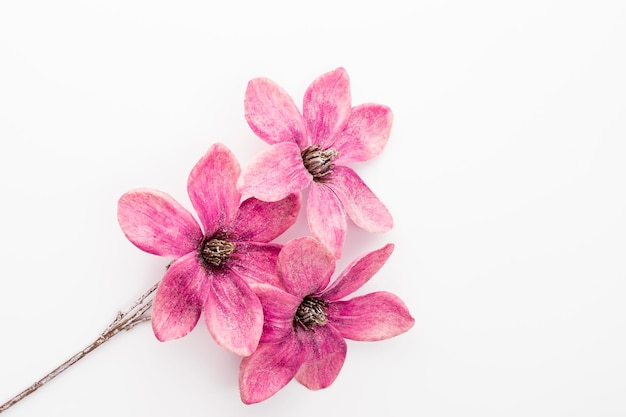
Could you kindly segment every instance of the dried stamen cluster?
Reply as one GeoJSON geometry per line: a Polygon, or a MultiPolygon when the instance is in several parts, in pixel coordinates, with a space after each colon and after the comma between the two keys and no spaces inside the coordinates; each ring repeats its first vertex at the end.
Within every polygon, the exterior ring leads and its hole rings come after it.
{"type": "Polygon", "coordinates": [[[201,257],[204,262],[209,265],[216,266],[216,267],[222,265],[231,256],[235,249],[235,244],[226,240],[213,238],[205,241],[200,252],[201,257]]]}
{"type": "Polygon", "coordinates": [[[316,297],[306,296],[298,307],[294,319],[294,327],[299,325],[301,327],[306,330],[313,330],[317,326],[325,326],[328,322],[325,310],[327,306],[326,302],[316,297]]]}
{"type": "Polygon", "coordinates": [[[332,160],[339,155],[336,149],[331,148],[322,150],[318,144],[307,148],[300,153],[305,167],[313,177],[313,180],[319,182],[323,182],[327,180],[327,176],[331,174],[334,167],[332,160]]]}

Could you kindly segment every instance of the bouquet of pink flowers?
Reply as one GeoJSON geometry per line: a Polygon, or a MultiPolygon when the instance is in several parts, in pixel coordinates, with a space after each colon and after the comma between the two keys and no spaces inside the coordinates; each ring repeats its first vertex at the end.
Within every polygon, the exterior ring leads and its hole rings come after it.
{"type": "Polygon", "coordinates": [[[213,144],[191,171],[186,186],[196,217],[167,193],[151,189],[135,189],[124,194],[118,202],[118,220],[124,235],[140,250],[172,259],[162,279],[125,312],[119,314],[110,326],[88,347],[0,407],[2,413],[118,333],[150,319],[156,339],[166,341],[186,336],[197,324],[203,313],[207,329],[218,345],[242,357],[239,373],[240,398],[246,405],[263,401],[276,393],[294,378],[312,391],[330,386],[341,370],[348,349],[345,340],[372,341],[385,339],[407,332],[415,323],[406,306],[396,295],[383,291],[348,298],[379,271],[393,252],[393,243],[358,257],[333,279],[337,260],[341,258],[348,219],[367,232],[388,232],[394,224],[390,212],[347,163],[372,159],[383,150],[391,131],[392,115],[390,108],[377,104],[364,104],[352,107],[348,74],[342,67],[318,77],[306,90],[301,112],[286,91],[272,81],[261,77],[250,81],[245,94],[245,117],[253,132],[270,146],[242,170],[233,153],[222,143],[213,144]],[[294,224],[301,208],[301,191],[308,187],[306,213],[311,236],[296,238],[283,245],[272,242],[294,224]]]}

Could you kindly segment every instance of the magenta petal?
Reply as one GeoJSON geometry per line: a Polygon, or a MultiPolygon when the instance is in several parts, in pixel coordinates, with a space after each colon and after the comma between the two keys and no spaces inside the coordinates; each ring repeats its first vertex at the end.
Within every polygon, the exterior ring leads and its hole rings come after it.
{"type": "Polygon", "coordinates": [[[219,142],[210,147],[206,153],[193,168],[188,179],[188,193],[192,203],[204,227],[204,231],[207,236],[211,236],[216,230],[231,223],[236,216],[241,199],[241,195],[235,186],[240,173],[239,164],[232,152],[224,145],[219,142]]]}
{"type": "Polygon", "coordinates": [[[304,350],[299,346],[299,342],[295,336],[287,339],[281,343],[259,345],[258,349],[250,356],[243,358],[240,366],[239,383],[241,400],[246,404],[258,403],[272,396],[292,380],[304,359],[304,350]]]}
{"type": "Polygon", "coordinates": [[[333,190],[342,203],[343,207],[350,218],[357,226],[369,232],[373,232],[377,233],[389,231],[393,226],[393,220],[390,213],[384,205],[353,170],[344,166],[335,166],[332,176],[332,180],[327,183],[333,190]]]}
{"type": "Polygon", "coordinates": [[[278,288],[268,284],[253,284],[251,287],[257,295],[263,307],[264,319],[264,326],[263,333],[260,340],[260,344],[267,343],[275,343],[280,342],[292,335],[294,330],[293,324],[295,313],[302,299],[289,294],[278,288]]]}
{"type": "Polygon", "coordinates": [[[337,300],[351,294],[362,286],[382,267],[392,253],[394,248],[394,244],[388,244],[380,249],[371,252],[351,262],[339,276],[323,293],[324,300],[337,300]]]}
{"type": "Polygon", "coordinates": [[[281,287],[282,285],[277,274],[276,265],[281,246],[276,244],[245,242],[236,242],[236,252],[229,261],[228,266],[232,271],[242,278],[249,284],[254,283],[266,283],[281,287]]]}
{"type": "Polygon", "coordinates": [[[344,338],[361,341],[376,341],[390,338],[406,332],[414,325],[414,321],[405,305],[396,295],[385,292],[376,292],[344,301],[331,302],[327,311],[329,320],[344,338]]]}
{"type": "Polygon", "coordinates": [[[305,94],[303,104],[303,115],[306,122],[309,136],[309,145],[319,145],[323,148],[327,148],[336,134],[340,133],[344,127],[350,115],[351,109],[351,99],[349,79],[347,72],[341,67],[335,70],[324,74],[318,78],[310,85],[305,94]]]}
{"type": "Polygon", "coordinates": [[[152,325],[154,333],[158,340],[165,341],[179,338],[188,334],[196,325],[199,319],[208,288],[205,274],[198,262],[196,253],[194,252],[186,255],[172,263],[165,274],[157,289],[152,309],[152,325]]]}
{"type": "Polygon", "coordinates": [[[229,231],[235,234],[239,241],[269,242],[278,237],[294,224],[297,218],[301,205],[301,198],[300,193],[292,193],[285,198],[275,202],[266,202],[253,198],[246,199],[241,205],[237,216],[229,231]]]}
{"type": "Polygon", "coordinates": [[[386,144],[389,137],[393,119],[392,111],[386,106],[375,104],[365,104],[353,108],[350,116],[344,129],[339,136],[337,135],[332,146],[339,152],[333,163],[337,164],[344,164],[348,162],[359,161],[365,161],[373,158],[380,154],[386,144]]]}
{"type": "Polygon", "coordinates": [[[256,349],[261,335],[263,324],[263,315],[261,303],[256,295],[242,279],[231,273],[213,274],[210,290],[204,306],[206,324],[212,336],[219,345],[229,351],[242,356],[250,355],[256,349]]]}
{"type": "Polygon", "coordinates": [[[301,345],[306,349],[307,357],[295,376],[300,383],[312,390],[317,390],[325,388],[331,385],[338,375],[344,363],[347,351],[347,344],[339,332],[330,325],[322,327],[317,327],[314,332],[310,331],[298,331],[297,334],[301,341],[301,345]]]}
{"type": "Polygon", "coordinates": [[[197,246],[203,237],[202,231],[191,213],[184,208],[168,194],[156,190],[146,189],[139,189],[125,193],[118,202],[118,221],[125,236],[135,245],[142,250],[152,254],[176,258],[195,250],[197,246]]]}
{"type": "Polygon", "coordinates": [[[239,190],[245,195],[252,196],[265,201],[277,201],[287,197],[290,193],[299,192],[312,181],[312,176],[305,168],[300,154],[300,150],[296,144],[291,142],[275,144],[257,156],[244,170],[238,182],[239,190]]]}
{"type": "Polygon", "coordinates": [[[291,294],[300,298],[319,292],[327,286],[331,276],[334,271],[336,260],[330,251],[321,243],[314,239],[307,237],[293,239],[284,245],[278,257],[278,263],[277,267],[279,276],[286,291],[291,294]]]}
{"type": "Polygon", "coordinates": [[[245,95],[245,117],[250,127],[261,139],[270,144],[285,142],[293,142],[302,147],[306,147],[306,131],[303,119],[297,107],[287,92],[271,80],[264,78],[257,78],[249,81],[245,95]]]}
{"type": "Polygon", "coordinates": [[[347,226],[346,216],[344,210],[340,201],[331,189],[323,184],[313,182],[309,190],[309,194],[307,204],[307,216],[308,224],[313,236],[327,246],[333,253],[337,259],[341,258],[342,252],[347,226]]]}

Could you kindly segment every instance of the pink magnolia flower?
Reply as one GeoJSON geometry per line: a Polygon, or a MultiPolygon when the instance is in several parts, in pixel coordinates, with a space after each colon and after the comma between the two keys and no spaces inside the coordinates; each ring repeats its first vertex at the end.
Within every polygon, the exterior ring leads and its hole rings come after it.
{"type": "Polygon", "coordinates": [[[300,206],[300,195],[291,193],[277,202],[269,203],[250,198],[240,203],[241,195],[235,187],[240,171],[240,166],[231,151],[224,144],[214,144],[191,171],[188,181],[188,194],[200,220],[201,227],[191,213],[166,193],[150,189],[139,189],[128,192],[121,197],[118,204],[118,221],[125,235],[136,246],[146,252],[161,256],[177,258],[169,267],[158,287],[153,305],[152,326],[157,340],[164,341],[186,336],[196,325],[203,310],[208,330],[219,345],[239,355],[250,355],[256,348],[262,331],[263,319],[262,307],[258,298],[247,284],[257,282],[280,285],[275,269],[280,246],[269,242],[281,234],[295,222],[300,206]]]}
{"type": "Polygon", "coordinates": [[[245,117],[252,130],[263,140],[272,146],[260,154],[243,172],[238,184],[240,191],[266,201],[277,201],[292,192],[298,192],[311,185],[306,209],[308,222],[312,234],[330,248],[338,259],[341,255],[347,226],[346,215],[358,226],[370,232],[386,232],[392,228],[393,220],[387,209],[354,171],[343,164],[356,161],[365,161],[379,155],[388,140],[392,123],[392,112],[388,107],[377,104],[365,104],[352,107],[348,74],[342,67],[321,76],[310,85],[304,96],[302,115],[286,91],[269,79],[257,78],[250,81],[245,94],[245,117]]]}
{"type": "Polygon", "coordinates": [[[278,273],[284,289],[265,284],[256,284],[252,286],[262,302],[265,320],[263,332],[257,350],[241,361],[239,381],[242,402],[249,404],[263,401],[276,393],[294,377],[307,388],[315,390],[327,387],[335,380],[344,362],[347,346],[344,338],[363,341],[375,341],[389,338],[405,332],[413,326],[414,320],[401,300],[395,295],[385,292],[376,292],[346,300],[340,300],[361,287],[381,268],[393,251],[393,245],[389,244],[354,261],[329,285],[330,278],[334,271],[336,260],[326,247],[314,239],[305,237],[293,240],[285,244],[278,257],[278,273]]]}

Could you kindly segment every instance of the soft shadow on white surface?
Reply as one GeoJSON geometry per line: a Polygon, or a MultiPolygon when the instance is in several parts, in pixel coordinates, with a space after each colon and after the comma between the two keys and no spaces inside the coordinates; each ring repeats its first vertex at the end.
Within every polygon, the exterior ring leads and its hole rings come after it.
{"type": "MultiPolygon", "coordinates": [[[[201,321],[189,337],[173,342],[158,343],[147,325],[118,336],[5,414],[9,416],[214,415],[297,416],[372,415],[415,416],[616,416],[626,414],[626,333],[626,123],[626,5],[622,2],[413,2],[317,2],[304,5],[285,1],[219,3],[203,2],[92,1],[0,2],[0,245],[3,271],[0,280],[0,402],[12,396],[94,339],[121,310],[159,278],[168,261],[140,252],[123,237],[116,220],[117,198],[131,188],[146,186],[166,191],[190,208],[185,189],[188,172],[210,145],[219,140],[231,148],[243,166],[266,145],[250,131],[243,117],[243,96],[248,80],[260,76],[271,78],[290,92],[297,104],[313,78],[340,65],[351,76],[353,103],[377,102],[393,108],[395,118],[390,141],[380,158],[353,166],[393,213],[396,227],[384,235],[370,235],[351,226],[337,273],[353,258],[394,241],[395,253],[362,292],[386,290],[400,295],[417,321],[414,328],[398,338],[376,343],[349,342],[347,361],[331,388],[312,393],[294,381],[265,403],[247,407],[240,403],[237,384],[238,358],[216,347],[201,321]]],[[[307,233],[304,218],[281,240],[307,233]]]]}

